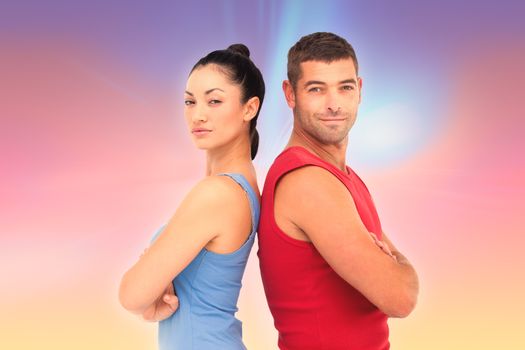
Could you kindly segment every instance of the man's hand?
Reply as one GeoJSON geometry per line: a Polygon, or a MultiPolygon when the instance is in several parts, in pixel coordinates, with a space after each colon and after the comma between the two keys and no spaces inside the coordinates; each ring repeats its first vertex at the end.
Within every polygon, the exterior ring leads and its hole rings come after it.
{"type": "Polygon", "coordinates": [[[390,248],[386,242],[382,241],[380,241],[374,233],[370,232],[369,233],[372,239],[375,243],[383,252],[391,257],[396,261],[397,261],[397,257],[393,254],[390,248]]]}
{"type": "Polygon", "coordinates": [[[178,309],[179,303],[178,297],[176,296],[174,290],[173,285],[171,282],[162,295],[151,305],[143,312],[142,317],[145,321],[156,322],[161,321],[168,318],[178,309]]]}

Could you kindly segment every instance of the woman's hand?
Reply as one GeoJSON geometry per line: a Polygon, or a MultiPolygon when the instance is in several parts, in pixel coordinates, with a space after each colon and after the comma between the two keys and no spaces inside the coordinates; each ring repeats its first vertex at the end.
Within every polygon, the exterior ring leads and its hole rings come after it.
{"type": "Polygon", "coordinates": [[[124,308],[134,314],[141,315],[148,320],[155,321],[169,317],[178,308],[178,301],[170,286],[172,282],[193,260],[208,243],[220,235],[228,228],[232,226],[232,217],[236,217],[239,211],[236,207],[240,198],[245,198],[245,194],[234,181],[228,179],[223,176],[208,176],[193,188],[181,203],[168,223],[142,256],[123,276],[119,288],[119,301],[124,308]],[[207,213],[204,221],[202,213],[207,213]]]}
{"type": "Polygon", "coordinates": [[[162,295],[142,313],[142,317],[145,321],[156,322],[161,321],[168,318],[178,309],[179,303],[178,297],[176,296],[174,290],[173,285],[171,282],[162,295]]]}

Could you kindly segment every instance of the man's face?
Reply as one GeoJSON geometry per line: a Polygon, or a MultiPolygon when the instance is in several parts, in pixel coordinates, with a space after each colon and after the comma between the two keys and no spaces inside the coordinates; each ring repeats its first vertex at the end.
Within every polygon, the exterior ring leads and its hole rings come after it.
{"type": "Polygon", "coordinates": [[[301,63],[301,76],[292,92],[290,84],[288,87],[289,93],[285,91],[289,106],[293,108],[295,119],[295,127],[323,144],[338,145],[347,140],[347,136],[356,119],[357,111],[360,101],[361,79],[357,77],[356,70],[352,59],[343,59],[329,63],[318,61],[309,61],[301,63]]]}

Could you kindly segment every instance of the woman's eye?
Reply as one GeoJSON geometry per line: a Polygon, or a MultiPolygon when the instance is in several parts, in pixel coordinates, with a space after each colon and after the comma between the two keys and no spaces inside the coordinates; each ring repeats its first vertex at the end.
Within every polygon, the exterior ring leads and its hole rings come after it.
{"type": "Polygon", "coordinates": [[[190,100],[185,100],[184,103],[186,106],[193,105],[194,103],[194,101],[190,100]]]}
{"type": "Polygon", "coordinates": [[[223,101],[217,100],[210,100],[209,103],[210,104],[214,105],[215,104],[219,104],[223,101]]]}

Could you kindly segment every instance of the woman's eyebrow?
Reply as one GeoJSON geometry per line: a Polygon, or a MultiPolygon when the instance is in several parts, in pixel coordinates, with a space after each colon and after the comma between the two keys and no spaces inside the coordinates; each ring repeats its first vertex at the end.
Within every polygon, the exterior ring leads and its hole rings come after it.
{"type": "MultiPolygon", "coordinates": [[[[226,92],[222,89],[218,88],[214,88],[210,89],[206,91],[205,92],[206,95],[209,94],[214,91],[217,90],[224,92],[226,92]]],[[[191,96],[194,96],[194,94],[186,90],[185,93],[191,96]]]]}
{"type": "Polygon", "coordinates": [[[214,90],[218,90],[224,92],[225,92],[225,91],[219,88],[214,88],[207,90],[205,93],[206,95],[214,91],[214,90]]]}

